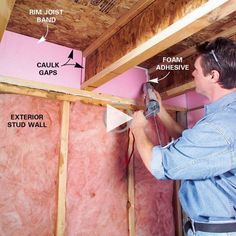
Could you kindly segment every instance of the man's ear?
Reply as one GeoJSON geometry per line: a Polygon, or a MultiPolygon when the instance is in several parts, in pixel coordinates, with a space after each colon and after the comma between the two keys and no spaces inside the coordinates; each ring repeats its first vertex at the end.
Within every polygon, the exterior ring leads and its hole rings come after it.
{"type": "Polygon", "coordinates": [[[211,76],[211,78],[212,82],[217,83],[218,83],[220,75],[218,71],[216,70],[212,70],[211,73],[212,78],[211,76]]]}

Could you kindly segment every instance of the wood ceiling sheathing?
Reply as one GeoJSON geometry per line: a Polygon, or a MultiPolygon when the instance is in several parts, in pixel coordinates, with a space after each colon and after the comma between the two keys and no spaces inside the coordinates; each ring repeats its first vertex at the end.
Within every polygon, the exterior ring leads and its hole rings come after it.
{"type": "Polygon", "coordinates": [[[152,37],[156,35],[169,26],[184,16],[201,6],[208,1],[204,0],[199,0],[193,1],[181,0],[177,1],[173,0],[157,0],[150,5],[142,12],[130,21],[126,26],[122,28],[118,31],[108,40],[96,50],[92,53],[86,58],[86,81],[105,69],[106,68],[113,63],[114,63],[122,57],[138,47],[148,40],[152,37]]]}
{"type": "Polygon", "coordinates": [[[162,63],[163,57],[170,56],[175,56],[192,47],[196,47],[196,44],[201,43],[214,37],[215,35],[220,34],[226,31],[234,26],[236,26],[236,12],[233,13],[207,27],[195,34],[167,49],[157,55],[142,63],[139,66],[149,69],[156,66],[158,64],[162,63]]]}
{"type": "Polygon", "coordinates": [[[9,19],[14,5],[15,4],[15,0],[1,0],[0,5],[1,5],[0,8],[0,42],[2,38],[2,37],[7,25],[9,19]]]}
{"type": "MultiPolygon", "coordinates": [[[[49,9],[58,9],[63,10],[62,15],[56,16],[56,22],[48,24],[49,28],[49,32],[47,37],[47,41],[79,50],[84,50],[94,41],[100,36],[115,22],[132,8],[139,0],[113,0],[114,6],[110,9],[108,13],[102,12],[101,13],[99,5],[96,6],[91,3],[96,1],[85,0],[81,0],[77,2],[73,0],[57,0],[51,1],[39,0],[35,1],[29,0],[16,0],[16,2],[8,25],[7,30],[28,36],[40,39],[46,33],[46,23],[36,23],[36,16],[29,16],[29,9],[40,9],[44,10],[49,9]]],[[[112,2],[112,0],[107,1],[99,1],[102,2],[112,2]]]]}

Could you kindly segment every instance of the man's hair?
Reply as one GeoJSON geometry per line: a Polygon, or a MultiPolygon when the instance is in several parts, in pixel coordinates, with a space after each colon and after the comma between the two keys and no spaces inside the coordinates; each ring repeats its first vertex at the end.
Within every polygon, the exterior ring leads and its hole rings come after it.
{"type": "Polygon", "coordinates": [[[197,46],[197,51],[199,52],[201,59],[201,65],[203,69],[203,73],[205,76],[211,72],[213,70],[217,70],[220,74],[218,83],[219,83],[221,87],[227,89],[231,89],[236,87],[236,44],[231,40],[226,38],[220,37],[213,40],[215,41],[210,42],[206,42],[202,44],[197,46]]]}

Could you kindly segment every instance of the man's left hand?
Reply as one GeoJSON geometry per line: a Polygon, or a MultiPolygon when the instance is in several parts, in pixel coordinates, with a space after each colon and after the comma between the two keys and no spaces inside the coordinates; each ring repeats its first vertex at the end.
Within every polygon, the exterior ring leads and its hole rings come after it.
{"type": "Polygon", "coordinates": [[[133,133],[138,130],[140,129],[144,129],[147,125],[148,122],[147,121],[143,113],[144,112],[140,110],[140,111],[135,112],[133,115],[133,120],[132,120],[130,128],[133,133]]]}

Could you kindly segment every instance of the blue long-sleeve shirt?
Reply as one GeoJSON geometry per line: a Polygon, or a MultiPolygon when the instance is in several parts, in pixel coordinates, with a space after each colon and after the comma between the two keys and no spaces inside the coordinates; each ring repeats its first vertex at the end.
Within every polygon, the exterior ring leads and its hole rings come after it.
{"type": "Polygon", "coordinates": [[[157,146],[152,149],[151,166],[152,174],[159,179],[177,179],[182,180],[181,187],[179,191],[179,197],[183,208],[189,217],[196,221],[206,222],[209,221],[219,221],[232,220],[236,219],[236,92],[233,92],[208,105],[205,106],[205,116],[196,123],[194,127],[183,132],[181,137],[165,148],[157,146]]]}

